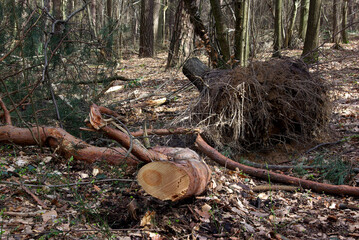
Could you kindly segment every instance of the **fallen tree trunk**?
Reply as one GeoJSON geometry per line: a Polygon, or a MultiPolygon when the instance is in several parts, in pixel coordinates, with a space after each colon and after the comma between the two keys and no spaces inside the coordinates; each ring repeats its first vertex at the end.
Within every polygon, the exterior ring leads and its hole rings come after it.
{"type": "Polygon", "coordinates": [[[61,128],[45,127],[20,128],[10,125],[5,125],[0,127],[0,143],[16,144],[25,146],[32,145],[38,145],[51,147],[67,158],[73,156],[75,159],[89,163],[93,163],[97,161],[105,161],[113,165],[119,165],[126,164],[134,166],[139,164],[139,160],[132,155],[125,158],[126,150],[122,148],[116,148],[112,149],[110,148],[93,146],[71,135],[61,128]],[[32,132],[37,139],[33,139],[32,132]]]}
{"type": "Polygon", "coordinates": [[[190,149],[161,147],[154,150],[162,153],[172,158],[174,161],[158,161],[147,164],[143,167],[140,170],[137,177],[139,183],[147,193],[162,200],[170,200],[175,201],[189,197],[199,195],[204,192],[209,181],[210,180],[211,172],[207,165],[202,161],[200,159],[199,155],[190,149]]]}
{"type": "Polygon", "coordinates": [[[251,176],[257,177],[271,182],[275,182],[284,183],[301,187],[301,188],[313,190],[315,192],[328,194],[341,195],[348,195],[356,197],[359,197],[359,187],[353,187],[346,185],[334,185],[305,180],[298,178],[276,173],[263,169],[259,169],[241,164],[230,159],[224,156],[205,142],[199,134],[198,135],[196,141],[197,146],[199,150],[218,163],[223,166],[229,169],[234,170],[238,169],[251,176]]]}
{"type": "Polygon", "coordinates": [[[138,179],[140,184],[149,194],[162,200],[170,200],[174,201],[195,195],[201,194],[205,189],[210,179],[211,171],[205,163],[200,161],[200,157],[196,153],[189,149],[177,148],[157,147],[152,149],[146,149],[136,142],[130,132],[126,133],[108,126],[108,122],[102,118],[101,113],[107,114],[118,117],[116,113],[106,108],[93,104],[90,109],[90,122],[92,127],[98,131],[106,133],[110,138],[114,139],[123,145],[127,150],[120,148],[115,149],[96,147],[89,144],[71,135],[61,128],[43,127],[19,128],[11,125],[10,113],[0,98],[0,106],[3,110],[4,114],[4,121],[6,125],[0,126],[0,143],[5,143],[23,145],[33,145],[48,146],[53,148],[67,158],[72,156],[76,159],[91,163],[106,160],[109,164],[118,165],[122,164],[137,165],[141,161],[148,163],[140,171],[138,179]]]}
{"type": "MultiPolygon", "coordinates": [[[[297,186],[304,189],[310,189],[315,192],[328,194],[339,195],[347,195],[357,197],[359,197],[359,188],[346,185],[334,185],[322,183],[311,181],[272,172],[264,169],[260,169],[253,167],[244,165],[234,161],[224,156],[205,142],[202,137],[198,133],[195,143],[199,151],[206,155],[213,160],[222,166],[232,170],[240,170],[249,175],[255,177],[268,181],[273,182],[277,182],[297,186]]],[[[182,134],[187,134],[191,132],[199,133],[199,130],[181,128],[175,129],[149,129],[147,135],[159,135],[182,134]]],[[[139,131],[132,134],[139,136],[143,134],[143,131],[139,131]]]]}

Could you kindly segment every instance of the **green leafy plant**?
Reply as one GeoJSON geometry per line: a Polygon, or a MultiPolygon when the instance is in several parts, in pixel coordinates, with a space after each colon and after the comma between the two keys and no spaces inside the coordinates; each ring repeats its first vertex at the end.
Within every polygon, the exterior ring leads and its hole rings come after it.
{"type": "Polygon", "coordinates": [[[127,84],[123,87],[128,88],[133,88],[138,87],[142,85],[141,82],[141,80],[144,78],[142,77],[140,78],[138,78],[127,82],[127,84]]]}

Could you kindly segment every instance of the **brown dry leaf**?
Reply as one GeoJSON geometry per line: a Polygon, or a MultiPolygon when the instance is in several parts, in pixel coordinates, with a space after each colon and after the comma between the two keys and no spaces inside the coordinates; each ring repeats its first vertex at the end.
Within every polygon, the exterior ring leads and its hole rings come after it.
{"type": "Polygon", "coordinates": [[[143,227],[148,228],[146,227],[150,226],[152,227],[156,212],[154,211],[147,211],[142,219],[141,218],[140,226],[143,227]]]}
{"type": "Polygon", "coordinates": [[[161,240],[166,238],[163,238],[160,234],[151,232],[149,234],[150,239],[153,240],[161,240]]]}
{"type": "Polygon", "coordinates": [[[93,186],[93,187],[95,191],[100,192],[101,190],[101,188],[96,185],[93,186]]]}
{"type": "Polygon", "coordinates": [[[92,172],[93,177],[94,176],[97,176],[99,172],[100,172],[98,168],[94,168],[92,172]]]}
{"type": "Polygon", "coordinates": [[[49,210],[51,211],[46,211],[42,216],[43,222],[45,223],[49,221],[50,220],[54,220],[56,219],[58,215],[56,211],[54,210],[49,210]]]}
{"type": "Polygon", "coordinates": [[[201,221],[206,222],[210,222],[211,212],[210,214],[211,208],[212,207],[207,204],[204,204],[201,208],[201,210],[200,210],[197,208],[193,209],[198,213],[196,214],[199,214],[201,218],[201,221]]]}
{"type": "Polygon", "coordinates": [[[133,219],[137,219],[137,212],[139,208],[136,199],[134,199],[128,204],[128,208],[130,215],[133,219]]]}

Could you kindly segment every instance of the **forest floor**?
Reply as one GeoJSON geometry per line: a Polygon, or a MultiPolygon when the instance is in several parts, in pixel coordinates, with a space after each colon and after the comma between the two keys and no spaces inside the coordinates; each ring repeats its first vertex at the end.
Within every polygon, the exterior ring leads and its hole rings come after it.
{"type": "MultiPolygon", "coordinates": [[[[146,194],[135,180],[136,172],[98,162],[91,165],[69,159],[65,159],[48,149],[41,152],[38,147],[23,147],[11,145],[0,145],[0,239],[7,239],[359,239],[359,200],[352,197],[327,195],[299,189],[277,190],[275,183],[269,183],[272,190],[257,188],[268,183],[245,174],[220,167],[205,157],[212,170],[212,178],[207,190],[203,195],[175,202],[160,201],[146,194]]],[[[333,167],[331,171],[305,170],[298,167],[282,173],[316,181],[342,183],[359,187],[359,173],[347,173],[350,168],[359,167],[359,37],[339,50],[334,50],[330,44],[323,45],[321,64],[314,67],[332,86],[333,114],[330,123],[331,135],[309,146],[286,146],[296,150],[278,154],[278,150],[254,153],[249,156],[251,161],[272,164],[292,164],[298,166],[322,163],[333,167]],[[315,150],[307,151],[316,146],[315,150]]],[[[188,85],[188,81],[177,68],[165,72],[166,54],[160,54],[155,59],[139,59],[135,57],[122,61],[118,74],[135,80],[128,82],[118,81],[101,99],[103,106],[115,106],[114,109],[126,116],[128,128],[138,130],[146,121],[154,128],[170,127],[173,120],[180,120],[182,115],[198,96],[196,90],[188,85]],[[172,95],[169,103],[161,106],[145,106],[146,95],[153,94],[152,100],[158,99],[179,89],[185,86],[184,90],[172,95]],[[130,103],[125,99],[137,99],[130,103]]],[[[179,136],[150,138],[153,144],[184,146],[188,143],[185,138],[179,136]]],[[[288,50],[283,53],[289,56],[299,56],[300,50],[288,50]]],[[[221,152],[234,158],[231,152],[221,152]]]]}

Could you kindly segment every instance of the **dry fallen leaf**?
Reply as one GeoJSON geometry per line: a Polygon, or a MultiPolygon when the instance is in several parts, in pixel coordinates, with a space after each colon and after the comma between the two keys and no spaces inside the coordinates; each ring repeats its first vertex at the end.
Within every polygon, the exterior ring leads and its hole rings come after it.
{"type": "Polygon", "coordinates": [[[58,216],[56,211],[54,210],[49,210],[51,211],[46,211],[42,216],[43,222],[45,223],[49,221],[49,220],[53,220],[57,218],[57,216],[58,216]]]}
{"type": "Polygon", "coordinates": [[[140,226],[145,228],[149,226],[151,226],[152,227],[156,212],[154,211],[147,211],[144,216],[141,220],[140,226]]]}
{"type": "Polygon", "coordinates": [[[94,176],[97,176],[99,172],[99,169],[98,168],[94,168],[92,172],[93,177],[94,176]]]}

